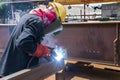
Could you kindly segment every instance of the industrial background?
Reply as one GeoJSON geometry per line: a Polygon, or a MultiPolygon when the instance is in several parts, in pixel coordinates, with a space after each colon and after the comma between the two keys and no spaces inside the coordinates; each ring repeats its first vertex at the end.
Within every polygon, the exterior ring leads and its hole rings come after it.
{"type": "MultiPolygon", "coordinates": [[[[16,73],[2,78],[0,80],[53,80],[114,80],[120,80],[120,49],[120,0],[54,0],[55,2],[59,2],[63,4],[65,7],[67,11],[67,15],[64,23],[63,24],[64,28],[63,32],[53,38],[54,37],[49,37],[51,40],[52,45],[62,46],[67,52],[66,57],[64,61],[56,64],[52,62],[45,65],[35,67],[35,68],[30,69],[26,69],[22,71],[16,73]],[[44,73],[44,69],[45,71],[47,70],[43,68],[47,68],[49,73],[44,73]]],[[[20,17],[32,9],[39,6],[44,8],[48,2],[53,1],[51,0],[0,0],[0,57],[1,57],[8,40],[12,31],[16,24],[19,20],[20,17]]]]}

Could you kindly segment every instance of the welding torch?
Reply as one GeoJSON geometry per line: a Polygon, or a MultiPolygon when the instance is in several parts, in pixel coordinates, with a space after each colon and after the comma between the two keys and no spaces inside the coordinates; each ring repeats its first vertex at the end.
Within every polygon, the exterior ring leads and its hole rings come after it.
{"type": "Polygon", "coordinates": [[[50,59],[54,60],[55,61],[59,62],[64,59],[64,55],[65,53],[61,50],[63,49],[57,48],[49,48],[51,53],[50,55],[50,59]]]}

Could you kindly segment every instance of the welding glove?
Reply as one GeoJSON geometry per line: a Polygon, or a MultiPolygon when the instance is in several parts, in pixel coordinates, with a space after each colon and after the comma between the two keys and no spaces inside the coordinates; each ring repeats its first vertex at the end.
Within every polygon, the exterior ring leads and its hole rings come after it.
{"type": "Polygon", "coordinates": [[[50,51],[48,47],[41,44],[37,43],[37,47],[36,51],[32,54],[30,54],[30,56],[39,57],[45,57],[50,55],[50,51]]]}
{"type": "Polygon", "coordinates": [[[54,48],[49,47],[50,53],[50,55],[44,58],[48,61],[55,61],[55,57],[57,56],[56,51],[55,53],[54,48]]]}

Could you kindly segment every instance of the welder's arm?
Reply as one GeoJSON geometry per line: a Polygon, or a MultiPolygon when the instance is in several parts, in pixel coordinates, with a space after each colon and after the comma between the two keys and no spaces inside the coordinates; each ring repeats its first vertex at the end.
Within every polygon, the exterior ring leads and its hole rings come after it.
{"type": "Polygon", "coordinates": [[[37,35],[40,35],[41,30],[42,30],[40,26],[37,26],[38,25],[42,25],[37,23],[37,25],[35,23],[34,26],[26,26],[22,33],[21,33],[16,41],[16,45],[18,49],[22,50],[23,52],[29,54],[27,55],[38,57],[45,56],[49,55],[49,52],[47,47],[42,45],[42,44],[37,43],[36,38],[37,40],[37,35]]]}
{"type": "Polygon", "coordinates": [[[38,43],[37,46],[37,47],[34,53],[28,55],[32,56],[37,57],[42,57],[49,56],[50,55],[50,51],[48,47],[38,43]]]}

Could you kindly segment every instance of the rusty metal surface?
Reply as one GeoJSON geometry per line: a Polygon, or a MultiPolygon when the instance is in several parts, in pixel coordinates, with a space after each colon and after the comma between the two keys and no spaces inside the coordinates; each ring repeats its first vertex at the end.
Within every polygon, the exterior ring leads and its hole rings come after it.
{"type": "Polygon", "coordinates": [[[116,39],[114,41],[114,48],[115,56],[114,61],[116,65],[120,65],[120,24],[116,24],[116,39]]]}
{"type": "Polygon", "coordinates": [[[1,28],[0,26],[0,49],[4,49],[5,47],[6,42],[8,41],[9,35],[9,27],[2,26],[1,28]]]}
{"type": "Polygon", "coordinates": [[[57,62],[53,61],[51,61],[47,63],[39,65],[40,66],[36,66],[32,68],[22,70],[15,73],[9,75],[2,78],[0,78],[0,80],[43,80],[47,77],[51,75],[56,73],[61,70],[65,67],[64,60],[63,60],[60,62],[55,61],[57,62]]]}
{"type": "Polygon", "coordinates": [[[15,25],[16,24],[0,24],[0,59],[2,55],[2,53],[3,53],[7,43],[10,36],[10,34],[12,31],[15,25]]]}
{"type": "Polygon", "coordinates": [[[103,61],[114,63],[114,46],[113,41],[115,40],[116,36],[116,24],[118,23],[104,23],[100,22],[102,23],[95,23],[91,24],[93,23],[88,24],[90,23],[84,24],[86,23],[74,24],[64,24],[64,28],[63,32],[56,36],[56,38],[58,41],[58,45],[63,46],[67,49],[68,53],[68,59],[71,58],[78,60],[82,58],[83,59],[96,61],[105,62],[103,61]]]}
{"type": "MultiPolygon", "coordinates": [[[[114,40],[115,40],[118,33],[117,32],[116,27],[120,22],[120,21],[111,21],[113,22],[107,21],[109,22],[90,22],[72,23],[64,23],[64,28],[63,32],[56,36],[55,37],[57,40],[57,44],[66,48],[68,52],[68,59],[74,59],[79,60],[84,59],[84,60],[96,62],[97,61],[104,62],[104,61],[112,63],[116,63],[114,61],[116,56],[115,55],[114,49],[115,45],[114,44],[114,40]]],[[[0,43],[1,44],[0,46],[1,52],[4,49],[6,44],[9,37],[10,30],[9,25],[0,25],[0,38],[1,36],[0,43]]],[[[120,44],[117,44],[118,47],[116,48],[118,51],[119,47],[118,45],[120,44]]],[[[116,54],[120,54],[119,52],[116,52],[116,54]]],[[[119,59],[117,62],[117,64],[119,60],[120,61],[119,59]]],[[[10,26],[15,26],[13,25],[12,25],[10,26]]],[[[120,27],[120,25],[119,26],[117,27],[120,27]]],[[[120,59],[119,56],[118,58],[120,59]]]]}
{"type": "Polygon", "coordinates": [[[9,36],[9,27],[4,26],[0,26],[0,58],[4,50],[5,46],[7,43],[9,36]]]}

